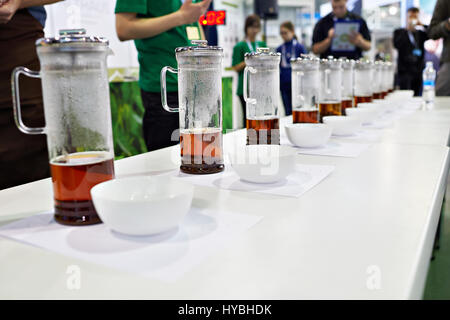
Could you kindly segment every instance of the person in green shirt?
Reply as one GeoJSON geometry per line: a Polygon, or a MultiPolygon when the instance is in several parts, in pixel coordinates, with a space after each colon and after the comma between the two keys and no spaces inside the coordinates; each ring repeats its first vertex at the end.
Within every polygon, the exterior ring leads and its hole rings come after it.
{"type": "Polygon", "coordinates": [[[245,23],[245,37],[244,41],[238,42],[233,49],[232,64],[232,68],[239,73],[237,92],[238,97],[239,96],[243,110],[244,120],[244,125],[245,127],[246,115],[246,104],[244,100],[243,93],[243,73],[245,66],[245,62],[244,57],[245,53],[255,52],[257,48],[262,47],[266,47],[265,42],[261,41],[256,41],[256,36],[261,30],[261,22],[259,16],[255,14],[247,16],[245,23]]]}
{"type": "MultiPolygon", "coordinates": [[[[197,1],[189,0],[166,0],[162,1],[142,0],[117,0],[115,9],[116,19],[116,31],[120,41],[134,40],[138,53],[138,58],[140,67],[139,82],[143,104],[145,108],[143,120],[143,131],[148,151],[152,151],[179,143],[178,139],[173,134],[178,132],[179,126],[179,118],[178,113],[171,113],[164,110],[161,103],[160,70],[167,65],[177,69],[177,63],[174,50],[178,47],[190,46],[190,40],[197,40],[201,38],[201,31],[197,20],[205,13],[212,0],[197,1]]],[[[178,90],[176,74],[167,73],[167,97],[169,106],[178,107],[178,90]]]]}

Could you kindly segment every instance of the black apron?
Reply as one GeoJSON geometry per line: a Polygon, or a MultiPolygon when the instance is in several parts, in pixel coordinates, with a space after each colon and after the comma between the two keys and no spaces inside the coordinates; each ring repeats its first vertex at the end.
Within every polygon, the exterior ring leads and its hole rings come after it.
{"type": "MultiPolygon", "coordinates": [[[[0,25],[0,190],[10,187],[45,178],[50,176],[46,143],[46,137],[42,135],[28,135],[19,131],[14,122],[11,87],[11,75],[14,68],[18,66],[23,66],[38,71],[40,66],[36,51],[35,41],[44,36],[43,27],[25,8],[17,11],[9,23],[0,25]]],[[[23,122],[30,127],[43,127],[45,123],[43,109],[41,86],[40,80],[22,76],[20,76],[20,91],[23,122]]]]}

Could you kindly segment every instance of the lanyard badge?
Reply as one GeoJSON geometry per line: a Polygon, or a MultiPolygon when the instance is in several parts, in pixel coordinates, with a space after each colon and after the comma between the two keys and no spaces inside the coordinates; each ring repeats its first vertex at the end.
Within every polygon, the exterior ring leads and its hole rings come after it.
{"type": "Polygon", "coordinates": [[[255,40],[255,49],[253,49],[253,48],[250,41],[247,38],[246,42],[248,47],[250,51],[250,53],[256,52],[259,47],[257,42],[255,40]]]}
{"type": "Polygon", "coordinates": [[[290,66],[290,59],[296,57],[296,53],[295,51],[297,43],[298,42],[294,39],[293,39],[291,51],[290,56],[289,53],[286,53],[286,44],[283,44],[281,50],[282,50],[281,63],[281,67],[285,68],[289,68],[290,66]]]}

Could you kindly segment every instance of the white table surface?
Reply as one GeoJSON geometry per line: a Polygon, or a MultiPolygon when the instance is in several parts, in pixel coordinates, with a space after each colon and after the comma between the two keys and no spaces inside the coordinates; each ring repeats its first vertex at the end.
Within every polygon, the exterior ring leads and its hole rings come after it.
{"type": "MultiPolygon", "coordinates": [[[[299,198],[291,198],[202,187],[195,187],[195,205],[216,210],[230,210],[263,216],[263,220],[225,248],[218,251],[173,284],[169,284],[73,259],[0,237],[0,299],[35,298],[89,299],[94,298],[213,299],[284,299],[317,298],[396,299],[421,298],[425,281],[449,166],[450,98],[437,98],[435,111],[419,111],[395,122],[391,128],[383,129],[381,138],[358,158],[347,158],[298,155],[298,163],[334,165],[337,169],[320,184],[299,198]],[[67,290],[67,267],[75,264],[81,269],[81,286],[79,290],[67,290]],[[374,269],[379,276],[380,288],[371,290],[367,285],[374,269]]],[[[0,225],[40,212],[52,210],[52,193],[50,179],[40,181],[0,191],[0,225]]],[[[116,161],[117,177],[164,172],[177,167],[170,159],[177,147],[172,147],[116,161]]]]}

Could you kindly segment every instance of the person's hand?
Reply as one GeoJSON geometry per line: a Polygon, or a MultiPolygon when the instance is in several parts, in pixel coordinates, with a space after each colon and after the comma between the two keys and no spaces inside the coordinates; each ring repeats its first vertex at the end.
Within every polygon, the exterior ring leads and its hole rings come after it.
{"type": "Polygon", "coordinates": [[[354,32],[354,31],[350,33],[349,38],[349,42],[353,44],[354,45],[359,47],[362,41],[362,35],[358,32],[354,32]]]}
{"type": "Polygon", "coordinates": [[[179,10],[180,14],[181,14],[182,24],[190,24],[196,22],[205,12],[209,6],[212,0],[203,0],[202,2],[196,3],[192,3],[192,0],[186,0],[183,4],[179,10]]]}
{"type": "Polygon", "coordinates": [[[9,22],[19,8],[21,4],[22,0],[0,0],[0,24],[5,24],[9,22]]]}
{"type": "Polygon", "coordinates": [[[329,29],[328,34],[328,39],[330,39],[330,40],[334,37],[335,33],[335,32],[334,28],[330,28],[332,29],[329,29]]]}
{"type": "Polygon", "coordinates": [[[407,29],[409,31],[414,32],[416,30],[416,26],[418,26],[422,24],[419,21],[419,20],[414,19],[410,21],[407,24],[406,30],[407,29]]]}

